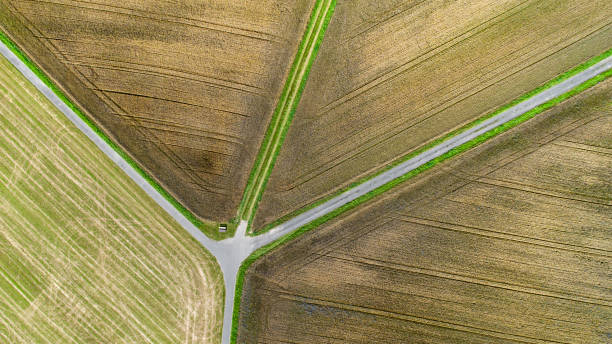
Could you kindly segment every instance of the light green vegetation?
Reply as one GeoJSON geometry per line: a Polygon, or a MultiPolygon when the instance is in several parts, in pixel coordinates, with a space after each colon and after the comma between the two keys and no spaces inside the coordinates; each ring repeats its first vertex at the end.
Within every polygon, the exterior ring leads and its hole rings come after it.
{"type": "Polygon", "coordinates": [[[9,47],[13,53],[19,57],[66,105],[70,108],[95,132],[132,167],[146,180],[167,200],[191,222],[200,229],[207,235],[213,239],[218,240],[233,236],[237,226],[236,223],[229,223],[227,233],[218,233],[218,224],[210,222],[206,222],[199,219],[191,212],[187,209],[169,193],[163,188],[146,172],[122,149],[114,142],[82,111],[70,101],[68,97],[52,82],[50,78],[23,53],[4,33],[0,31],[0,41],[9,47]]]}
{"type": "MultiPolygon", "coordinates": [[[[419,149],[412,152],[402,157],[380,170],[374,174],[367,176],[332,194],[318,200],[307,206],[277,219],[251,235],[258,235],[266,232],[278,225],[335,197],[373,178],[382,173],[447,140],[492,117],[523,101],[532,97],[592,66],[602,60],[612,55],[612,48],[600,55],[589,60],[551,80],[545,84],[525,94],[509,103],[486,115],[474,121],[435,140],[419,149]]],[[[541,105],[542,109],[535,109],[529,112],[534,115],[555,104],[567,98],[568,94],[564,99],[560,97],[548,103],[541,105]]],[[[606,74],[604,72],[600,77],[594,78],[591,82],[598,80],[606,74]]],[[[573,95],[580,87],[571,92],[573,95]]],[[[482,137],[475,140],[482,139],[482,137]]]]}
{"type": "Polygon", "coordinates": [[[109,159],[6,60],[0,58],[0,343],[216,343],[220,341],[223,298],[223,278],[214,258],[207,252],[118,167],[109,159]]]}
{"type": "MultiPolygon", "coordinates": [[[[458,154],[466,151],[512,128],[563,101],[583,91],[612,76],[612,69],[587,81],[568,92],[557,97],[490,131],[483,134],[468,142],[453,149],[445,154],[370,192],[315,220],[293,232],[257,250],[244,260],[238,272],[236,290],[234,301],[234,316],[232,332],[232,338],[237,337],[240,305],[245,275],[249,267],[258,259],[271,251],[334,218],[383,193],[413,177],[458,154]]],[[[563,74],[541,87],[530,92],[507,105],[484,117],[464,127],[435,143],[435,145],[471,127],[548,88],[570,77],[604,59],[612,54],[612,49],[563,74]]],[[[403,158],[402,162],[422,151],[420,151],[403,158]]]]}
{"type": "Polygon", "coordinates": [[[269,176],[281,147],[307,80],[309,72],[323,38],[325,30],[333,13],[335,5],[335,0],[318,0],[314,7],[311,17],[299,47],[288,77],[258,154],[256,161],[250,175],[238,213],[238,218],[247,220],[250,224],[267,182],[269,176]]]}

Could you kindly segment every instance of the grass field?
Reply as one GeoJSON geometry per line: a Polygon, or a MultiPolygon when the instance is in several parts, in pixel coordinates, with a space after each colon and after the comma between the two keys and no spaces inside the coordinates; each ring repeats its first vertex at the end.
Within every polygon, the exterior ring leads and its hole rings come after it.
{"type": "Polygon", "coordinates": [[[325,197],[365,177],[454,130],[486,114],[609,48],[612,26],[607,15],[610,5],[604,1],[498,1],[474,1],[467,4],[457,1],[409,2],[385,1],[370,5],[364,1],[338,4],[293,121],[261,202],[254,223],[256,229],[325,197]]]}
{"type": "Polygon", "coordinates": [[[2,57],[0,65],[0,343],[218,343],[220,338],[223,303],[223,279],[214,259],[51,104],[2,57]]]}
{"type": "Polygon", "coordinates": [[[609,340],[609,310],[612,305],[612,292],[609,286],[612,216],[612,80],[608,79],[583,93],[460,156],[442,163],[372,202],[335,219],[261,258],[252,265],[247,275],[242,300],[239,342],[354,343],[421,342],[426,343],[600,343],[609,340]]]}
{"type": "Polygon", "coordinates": [[[213,230],[215,226],[210,222],[225,222],[234,217],[253,162],[287,74],[314,1],[302,0],[289,4],[276,0],[250,2],[184,1],[172,4],[162,1],[118,1],[78,2],[61,0],[50,2],[28,1],[0,1],[0,25],[5,32],[62,90],[79,107],[169,192],[213,230]]]}

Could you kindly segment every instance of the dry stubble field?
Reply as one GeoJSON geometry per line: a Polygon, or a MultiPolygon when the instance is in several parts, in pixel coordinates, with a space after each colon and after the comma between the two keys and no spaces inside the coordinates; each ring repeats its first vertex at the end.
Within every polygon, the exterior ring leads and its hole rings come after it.
{"type": "Polygon", "coordinates": [[[223,302],[223,279],[215,260],[177,223],[168,215],[1,56],[0,61],[0,343],[216,343],[220,342],[223,302]]]}
{"type": "Polygon", "coordinates": [[[203,220],[226,221],[234,216],[260,143],[294,55],[314,1],[302,0],[288,2],[280,0],[245,1],[190,1],[90,0],[14,1],[0,0],[0,27],[31,58],[92,118],[173,195],[203,220]]]}
{"type": "Polygon", "coordinates": [[[242,302],[239,341],[247,343],[526,343],[605,343],[610,341],[612,298],[610,272],[612,256],[612,78],[603,83],[476,148],[439,165],[398,187],[374,202],[358,208],[285,245],[254,263],[248,272],[242,302]]]}
{"type": "Polygon", "coordinates": [[[392,161],[497,108],[609,48],[612,37],[612,1],[592,0],[416,1],[360,1],[339,1],[288,134],[261,202],[253,227],[258,228],[331,193],[381,168],[392,161]]]}

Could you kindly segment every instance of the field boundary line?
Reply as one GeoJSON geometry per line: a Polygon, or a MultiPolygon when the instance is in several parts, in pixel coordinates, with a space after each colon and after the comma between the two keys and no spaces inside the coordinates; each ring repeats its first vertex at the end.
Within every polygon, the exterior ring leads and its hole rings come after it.
{"type": "Polygon", "coordinates": [[[326,30],[335,8],[336,0],[317,0],[308,23],[286,81],[263,140],[249,177],[241,202],[238,208],[237,215],[238,220],[245,219],[250,227],[254,215],[267,183],[270,174],[274,165],[304,89],[313,63],[316,58],[326,30]]]}
{"type": "Polygon", "coordinates": [[[233,318],[232,325],[232,343],[236,342],[240,312],[240,306],[245,277],[247,270],[256,260],[280,246],[299,237],[326,222],[362,204],[442,162],[479,145],[484,142],[500,134],[509,130],[560,103],[612,76],[612,48],[602,54],[557,77],[546,85],[550,85],[546,89],[538,88],[528,93],[531,96],[524,96],[499,109],[492,114],[478,120],[462,131],[462,133],[480,124],[482,128],[476,131],[471,139],[457,145],[452,148],[443,146],[450,146],[446,140],[424,152],[439,150],[443,153],[432,159],[417,158],[417,166],[360,196],[355,197],[351,200],[326,213],[319,214],[310,221],[294,229],[286,228],[250,237],[255,240],[253,247],[257,248],[243,261],[238,270],[235,289],[233,318]],[[541,93],[594,66],[600,62],[604,62],[597,71],[595,75],[572,87],[562,88],[558,95],[552,98],[521,113],[516,114],[508,120],[500,121],[501,115],[510,112],[518,105],[534,98],[541,93]]]}
{"type": "Polygon", "coordinates": [[[251,234],[255,236],[264,234],[273,228],[294,218],[309,210],[314,208],[370,180],[404,162],[452,138],[518,104],[560,83],[603,60],[608,57],[612,56],[612,49],[609,49],[600,55],[596,56],[549,81],[543,85],[532,90],[522,95],[509,103],[498,108],[492,112],[485,115],[413,151],[388,164],[372,174],[368,175],[329,195],[323,197],[303,207],[293,211],[265,225],[258,231],[251,234]]]}

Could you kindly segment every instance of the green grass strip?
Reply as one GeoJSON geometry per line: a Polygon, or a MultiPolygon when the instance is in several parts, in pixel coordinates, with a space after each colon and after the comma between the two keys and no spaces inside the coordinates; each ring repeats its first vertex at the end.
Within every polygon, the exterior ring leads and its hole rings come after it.
{"type": "Polygon", "coordinates": [[[163,188],[147,173],[118,145],[114,142],[82,111],[70,101],[66,95],[55,84],[33,61],[22,52],[19,48],[5,33],[0,30],[0,41],[6,45],[24,64],[72,110],[102,139],[133,168],[156,190],[185,217],[205,234],[215,240],[220,240],[232,236],[237,226],[234,222],[228,225],[228,232],[222,234],[218,232],[218,225],[200,220],[169,193],[163,188]]]}
{"type": "Polygon", "coordinates": [[[290,241],[353,208],[379,195],[448,159],[456,155],[466,151],[510,129],[567,99],[583,91],[612,76],[612,69],[592,78],[569,91],[525,113],[520,116],[501,125],[457,147],[417,168],[362,196],[288,234],[269,244],[258,249],[243,261],[238,272],[234,304],[234,310],[232,324],[232,343],[235,343],[237,335],[241,298],[246,271],[259,258],[285,243],[290,241]]]}
{"type": "Polygon", "coordinates": [[[266,133],[245,189],[243,197],[238,210],[238,218],[245,219],[251,224],[252,216],[256,210],[281,147],[306,84],[313,62],[316,57],[325,32],[334,10],[336,1],[332,0],[329,4],[329,9],[325,11],[327,0],[318,0],[314,7],[303,37],[301,41],[287,79],[266,133]],[[310,58],[306,58],[309,47],[313,47],[310,58]],[[293,101],[287,102],[291,94],[295,94],[293,101]],[[296,77],[303,69],[304,73],[300,79],[296,77]],[[322,26],[318,32],[314,31],[318,25],[322,26]]]}
{"type": "Polygon", "coordinates": [[[518,104],[571,77],[592,66],[602,60],[612,55],[612,49],[609,49],[600,55],[596,56],[547,82],[545,84],[526,93],[507,104],[486,115],[479,118],[433,141],[387,165],[375,173],[362,178],[352,183],[336,192],[322,198],[306,206],[281,217],[274,221],[262,227],[262,229],[249,235],[253,236],[262,234],[294,217],[299,215],[371,179],[384,172],[445,141],[494,116],[518,104]]]}

